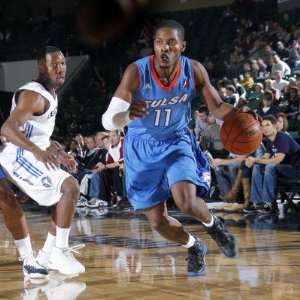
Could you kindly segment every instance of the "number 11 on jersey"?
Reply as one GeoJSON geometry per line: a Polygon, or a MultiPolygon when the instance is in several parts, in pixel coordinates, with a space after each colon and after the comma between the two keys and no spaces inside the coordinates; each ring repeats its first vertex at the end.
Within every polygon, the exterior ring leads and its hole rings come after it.
{"type": "Polygon", "coordinates": [[[170,109],[159,109],[155,110],[155,120],[154,125],[158,127],[159,126],[162,121],[163,123],[163,118],[165,117],[164,121],[164,125],[165,127],[169,126],[170,123],[171,113],[172,110],[170,109]],[[163,114],[162,112],[163,110],[163,114]]]}

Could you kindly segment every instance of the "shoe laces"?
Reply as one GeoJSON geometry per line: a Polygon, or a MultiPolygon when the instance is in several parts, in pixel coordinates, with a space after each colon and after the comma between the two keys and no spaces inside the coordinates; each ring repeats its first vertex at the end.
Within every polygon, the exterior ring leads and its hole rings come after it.
{"type": "Polygon", "coordinates": [[[72,254],[72,253],[80,255],[80,254],[79,250],[85,247],[85,244],[81,243],[83,244],[78,244],[71,247],[70,247],[63,249],[63,252],[66,253],[72,254]]]}

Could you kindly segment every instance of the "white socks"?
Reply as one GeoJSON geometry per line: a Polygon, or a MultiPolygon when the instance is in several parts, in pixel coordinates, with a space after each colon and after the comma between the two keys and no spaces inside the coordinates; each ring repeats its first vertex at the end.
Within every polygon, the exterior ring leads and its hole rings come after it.
{"type": "Polygon", "coordinates": [[[70,229],[72,228],[61,228],[57,226],[56,227],[56,247],[59,248],[68,248],[69,246],[69,239],[70,229]]]}
{"type": "Polygon", "coordinates": [[[56,244],[56,236],[52,235],[49,231],[47,237],[47,238],[44,245],[42,250],[47,253],[51,253],[51,252],[53,248],[56,244]]]}
{"type": "Polygon", "coordinates": [[[28,235],[27,237],[23,239],[15,240],[15,244],[17,248],[21,258],[23,260],[26,258],[33,257],[33,253],[31,243],[30,236],[28,235]]]}
{"type": "Polygon", "coordinates": [[[205,227],[209,227],[208,228],[213,226],[214,224],[214,217],[215,216],[211,215],[211,221],[208,223],[206,223],[202,222],[202,223],[205,227]]]}
{"type": "Polygon", "coordinates": [[[190,247],[194,246],[196,240],[195,237],[188,233],[189,235],[188,241],[187,244],[183,245],[182,246],[186,248],[192,248],[190,247]]]}

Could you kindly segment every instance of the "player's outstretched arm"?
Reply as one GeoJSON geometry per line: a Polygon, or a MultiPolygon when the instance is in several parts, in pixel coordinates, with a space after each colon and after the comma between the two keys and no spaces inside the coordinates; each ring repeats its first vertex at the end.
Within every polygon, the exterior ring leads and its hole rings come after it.
{"type": "Polygon", "coordinates": [[[16,107],[11,113],[7,120],[4,123],[1,128],[1,134],[10,142],[17,146],[27,150],[33,153],[37,159],[44,162],[47,167],[53,167],[57,166],[55,159],[52,154],[46,152],[41,149],[29,140],[23,133],[20,128],[25,122],[31,119],[34,114],[39,114],[44,113],[47,109],[47,103],[41,95],[35,92],[25,90],[20,93],[16,107]]]}
{"type": "Polygon", "coordinates": [[[120,84],[115,92],[113,97],[106,111],[102,117],[102,123],[104,128],[108,130],[113,130],[122,128],[128,124],[132,120],[136,118],[143,117],[146,112],[146,103],[142,101],[134,102],[132,101],[133,95],[139,86],[139,75],[137,67],[135,64],[130,64],[125,71],[120,84]]]}
{"type": "Polygon", "coordinates": [[[192,60],[192,66],[194,74],[197,90],[202,93],[205,99],[208,108],[211,113],[218,119],[225,119],[223,118],[236,110],[229,104],[222,101],[218,93],[215,88],[211,84],[206,69],[198,61],[192,60]]]}

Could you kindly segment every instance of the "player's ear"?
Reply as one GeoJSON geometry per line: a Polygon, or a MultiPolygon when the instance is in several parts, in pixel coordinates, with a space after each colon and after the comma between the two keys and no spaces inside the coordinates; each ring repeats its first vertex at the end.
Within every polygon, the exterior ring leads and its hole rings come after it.
{"type": "Polygon", "coordinates": [[[184,52],[186,48],[186,41],[183,41],[182,43],[182,47],[181,52],[184,52]]]}

